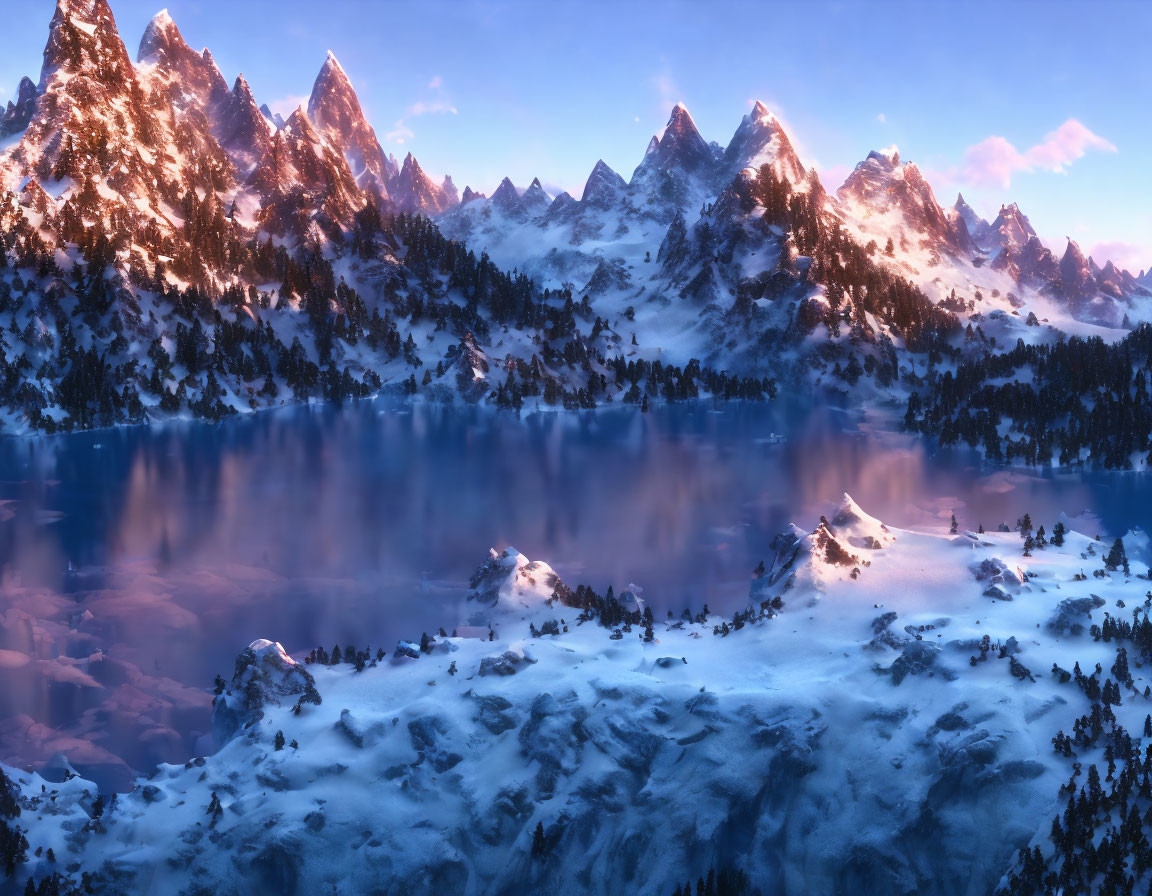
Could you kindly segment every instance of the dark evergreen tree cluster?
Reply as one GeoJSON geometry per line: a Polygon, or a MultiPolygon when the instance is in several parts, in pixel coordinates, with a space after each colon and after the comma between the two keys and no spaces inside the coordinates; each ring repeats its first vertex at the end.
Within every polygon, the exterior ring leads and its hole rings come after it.
{"type": "Polygon", "coordinates": [[[355,216],[349,248],[362,258],[376,260],[384,271],[375,301],[369,302],[337,275],[333,263],[317,243],[290,250],[270,239],[246,238],[219,203],[190,191],[183,198],[184,225],[179,240],[157,234],[135,234],[167,259],[151,270],[129,265],[127,276],[135,289],[154,293],[157,307],[147,311],[117,272],[117,255],[131,247],[132,227],[106,226],[96,212],[100,198],[80,192],[64,208],[61,226],[82,259],[68,272],[57,267],[58,254],[22,216],[12,221],[0,215],[0,312],[31,321],[13,334],[27,350],[6,359],[4,334],[0,332],[0,406],[24,414],[34,428],[50,432],[146,420],[148,406],[218,421],[241,407],[322,398],[336,403],[370,394],[381,387],[380,367],[397,360],[412,368],[406,391],[438,383],[470,390],[475,367],[487,374],[490,366],[478,345],[496,324],[538,334],[539,353],[528,361],[506,357],[493,389],[483,382],[478,395],[501,407],[518,408],[529,397],[570,408],[590,408],[618,397],[639,405],[701,397],[761,400],[776,395],[773,380],[709,369],[694,360],[683,367],[621,357],[618,336],[592,310],[587,295],[577,301],[568,289],[540,291],[524,273],[501,271],[488,259],[445,237],[423,216],[383,214],[371,203],[355,216]],[[422,325],[458,336],[442,361],[416,378],[422,362],[411,330],[422,325]],[[240,283],[276,285],[277,311],[272,312],[270,294],[240,283]],[[291,332],[274,322],[298,307],[291,332]],[[180,276],[188,285],[171,286],[165,274],[180,276]],[[227,271],[224,287],[208,271],[227,271]]]}
{"type": "MultiPolygon", "coordinates": [[[[848,303],[859,313],[868,312],[891,325],[914,351],[927,351],[945,344],[947,337],[959,330],[959,321],[953,313],[936,305],[917,287],[875,260],[870,247],[862,246],[838,222],[824,214],[826,194],[815,175],[801,189],[778,176],[769,163],[761,167],[758,177],[751,181],[738,178],[732,187],[742,208],[747,211],[758,204],[765,208],[758,225],[766,231],[788,234],[797,252],[811,259],[805,275],[811,282],[823,284],[829,304],[830,323],[839,319],[848,303]]],[[[805,322],[811,326],[822,321],[810,319],[805,322]]]]}
{"type": "Polygon", "coordinates": [[[986,353],[936,377],[925,391],[910,394],[904,421],[906,428],[936,437],[943,446],[961,443],[982,448],[990,461],[1044,466],[1055,460],[1062,465],[1086,463],[1101,468],[1128,468],[1134,458],[1146,458],[1152,447],[1152,326],[1144,324],[1116,343],[1108,344],[1098,337],[1074,337],[1047,345],[1025,345],[1021,340],[1010,352],[986,353]],[[1012,420],[1014,434],[1001,437],[997,429],[1006,420],[1012,420]]]}
{"type": "Polygon", "coordinates": [[[1066,801],[1064,810],[1053,819],[1049,834],[1050,848],[1023,847],[998,896],[1107,893],[1128,894],[1147,892],[1152,882],[1152,760],[1152,716],[1146,716],[1142,731],[1134,737],[1117,718],[1113,706],[1122,705],[1126,698],[1152,700],[1152,690],[1137,691],[1130,668],[1129,645],[1140,665],[1152,659],[1152,624],[1147,616],[1152,594],[1144,607],[1133,611],[1131,623],[1106,614],[1102,625],[1092,625],[1091,636],[1102,643],[1120,642],[1108,675],[1098,662],[1091,674],[1085,674],[1077,662],[1071,673],[1054,665],[1051,673],[1062,683],[1073,683],[1089,700],[1091,709],[1073,722],[1071,735],[1059,730],[1053,739],[1055,753],[1071,760],[1091,751],[1103,750],[1103,774],[1098,764],[1073,761],[1071,777],[1061,786],[1060,797],[1066,801]]]}
{"type": "Polygon", "coordinates": [[[327,666],[334,666],[345,664],[353,666],[356,672],[360,672],[367,668],[374,667],[387,656],[381,647],[374,653],[367,647],[360,649],[350,644],[343,649],[337,643],[330,652],[321,646],[316,647],[304,658],[307,665],[315,664],[327,666]]]}
{"type": "Polygon", "coordinates": [[[23,831],[14,821],[21,813],[18,797],[18,788],[0,768],[0,863],[3,867],[6,877],[11,878],[15,873],[17,865],[27,861],[28,842],[23,831]]]}
{"type": "Polygon", "coordinates": [[[705,876],[697,879],[695,886],[690,882],[675,888],[671,896],[758,896],[760,890],[753,887],[747,874],[740,869],[722,868],[718,871],[713,866],[705,876]]]}

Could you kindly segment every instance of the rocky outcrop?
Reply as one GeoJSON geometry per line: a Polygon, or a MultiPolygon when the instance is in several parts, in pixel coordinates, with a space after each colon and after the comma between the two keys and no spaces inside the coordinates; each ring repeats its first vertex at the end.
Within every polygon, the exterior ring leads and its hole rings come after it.
{"type": "Polygon", "coordinates": [[[253,642],[238,656],[233,677],[213,702],[213,733],[217,743],[222,744],[233,738],[241,729],[254,723],[262,717],[264,709],[269,705],[320,704],[321,700],[313,677],[306,668],[289,657],[279,643],[261,639],[253,642]]]}

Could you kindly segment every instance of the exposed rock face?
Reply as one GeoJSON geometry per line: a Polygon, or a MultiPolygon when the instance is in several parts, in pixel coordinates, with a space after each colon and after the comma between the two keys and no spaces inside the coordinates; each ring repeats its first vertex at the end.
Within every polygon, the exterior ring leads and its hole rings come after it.
{"type": "Polygon", "coordinates": [[[742,169],[751,168],[758,171],[765,163],[772,166],[776,174],[795,186],[805,182],[807,174],[784,128],[776,117],[763,103],[756,101],[752,111],[744,117],[724,153],[722,163],[724,176],[732,177],[742,169]]]}
{"type": "Polygon", "coordinates": [[[715,162],[713,152],[700,134],[686,107],[679,102],[672,111],[663,134],[658,138],[655,146],[646,155],[640,167],[645,170],[679,171],[689,174],[704,172],[715,162]]]}
{"type": "Polygon", "coordinates": [[[966,228],[961,229],[944,213],[931,188],[914,163],[901,163],[898,149],[894,146],[881,151],[871,151],[863,162],[859,163],[836,193],[842,202],[854,202],[873,213],[886,214],[897,212],[905,223],[908,230],[915,233],[921,241],[951,252],[969,252],[972,247],[966,228]]]}
{"type": "Polygon", "coordinates": [[[36,98],[36,85],[27,77],[23,77],[20,82],[15,101],[9,101],[3,116],[0,116],[0,139],[18,133],[26,128],[31,121],[35,106],[36,98]]]}
{"type": "Polygon", "coordinates": [[[169,101],[177,112],[186,112],[194,107],[211,120],[229,93],[227,84],[208,50],[197,52],[189,47],[170,15],[165,9],[150,21],[142,38],[137,55],[137,61],[148,67],[159,88],[165,90],[169,101]]]}
{"type": "Polygon", "coordinates": [[[963,222],[970,237],[976,245],[982,245],[985,238],[990,228],[990,224],[976,213],[966,201],[961,193],[959,194],[953,208],[958,218],[963,222]]]}
{"type": "Polygon", "coordinates": [[[1105,601],[1100,597],[1093,595],[1089,597],[1069,598],[1061,601],[1054,613],[1047,623],[1047,628],[1057,635],[1066,634],[1075,636],[1083,634],[1091,623],[1091,612],[1105,605],[1105,601]]]}
{"type": "Polygon", "coordinates": [[[318,131],[335,147],[343,153],[360,188],[382,201],[389,199],[388,183],[399,173],[391,168],[373,129],[366,120],[357,95],[344,70],[334,55],[330,53],[315,82],[308,104],[308,114],[318,131]]]}
{"type": "Polygon", "coordinates": [[[1096,292],[1096,283],[1088,261],[1075,241],[1069,240],[1064,254],[1059,263],[1060,281],[1064,295],[1073,304],[1082,303],[1096,292]]]}
{"type": "Polygon", "coordinates": [[[520,205],[526,215],[530,217],[535,217],[545,212],[553,202],[552,198],[547,194],[538,178],[534,178],[530,185],[520,197],[520,205]]]}
{"type": "Polygon", "coordinates": [[[247,82],[241,74],[237,79],[230,93],[217,107],[214,131],[223,148],[229,153],[240,170],[246,170],[254,166],[271,147],[272,131],[268,121],[258,107],[247,82]]]}
{"type": "Polygon", "coordinates": [[[514,215],[521,209],[519,192],[511,180],[505,177],[498,186],[490,199],[491,205],[507,215],[514,215]]]}
{"type": "Polygon", "coordinates": [[[1016,203],[1001,207],[998,217],[993,221],[984,237],[984,242],[991,246],[1014,252],[1019,250],[1037,235],[1027,217],[1021,212],[1016,203]]]}
{"type": "Polygon", "coordinates": [[[399,209],[434,214],[445,210],[450,207],[450,200],[441,187],[434,182],[420,167],[413,155],[409,153],[405,158],[399,173],[389,184],[389,195],[399,209]]]}
{"type": "Polygon", "coordinates": [[[180,209],[188,193],[221,195],[247,186],[256,221],[270,233],[299,241],[346,232],[369,197],[386,206],[395,183],[401,210],[437,213],[457,201],[455,188],[447,178],[443,186],[432,183],[410,156],[403,171],[381,148],[343,68],[331,53],[315,82],[308,107],[284,121],[259,104],[242,75],[230,90],[209,50],[193,51],[166,10],[151,19],[140,41],[137,66],[131,62],[106,0],[60,0],[51,23],[39,85],[26,80],[0,119],[0,136],[22,134],[20,142],[5,155],[4,183],[71,179],[78,187],[47,206],[45,226],[56,227],[56,212],[86,184],[98,178],[102,216],[138,232],[117,234],[143,249],[169,255],[173,247],[159,245],[164,238],[181,239],[181,227],[169,220],[169,209],[180,209]]]}
{"type": "Polygon", "coordinates": [[[235,736],[241,729],[262,717],[264,708],[270,705],[290,705],[298,701],[318,705],[321,701],[314,679],[307,669],[290,658],[279,643],[261,639],[253,642],[237,658],[234,674],[223,693],[217,696],[213,706],[213,732],[217,743],[222,745],[235,736]]]}
{"type": "Polygon", "coordinates": [[[617,206],[622,200],[627,190],[627,184],[622,177],[601,160],[598,160],[585,184],[584,190],[580,201],[590,206],[606,209],[617,206]]]}
{"type": "Polygon", "coordinates": [[[363,206],[363,196],[344,157],[318,135],[303,109],[299,108],[290,117],[283,128],[274,134],[269,146],[248,180],[266,199],[260,211],[260,224],[274,234],[308,233],[314,224],[323,232],[350,220],[353,213],[363,206]]]}
{"type": "MultiPolygon", "coordinates": [[[[470,580],[469,600],[498,613],[505,612],[520,614],[541,609],[560,590],[566,590],[562,581],[547,564],[530,560],[511,547],[499,553],[492,549],[489,559],[475,571],[470,580]]],[[[495,618],[492,612],[482,612],[485,621],[495,618]]]]}

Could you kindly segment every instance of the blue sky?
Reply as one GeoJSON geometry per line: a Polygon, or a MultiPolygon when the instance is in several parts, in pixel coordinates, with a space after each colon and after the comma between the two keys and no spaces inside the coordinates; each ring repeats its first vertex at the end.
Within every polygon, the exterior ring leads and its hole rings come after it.
{"type": "MultiPolygon", "coordinates": [[[[628,177],[675,102],[685,101],[705,138],[726,143],[753,99],[761,99],[785,121],[806,162],[837,183],[870,149],[898,143],[903,158],[918,163],[946,205],[960,189],[979,212],[992,217],[1001,202],[1016,201],[1055,249],[1070,235],[1086,250],[1134,268],[1152,266],[1152,117],[1148,114],[1152,69],[1145,62],[1152,25],[1152,3],[1081,3],[1029,0],[1012,3],[842,2],[661,2],[434,0],[419,3],[390,0],[110,0],[132,56],[145,25],[164,1],[190,44],[209,47],[229,80],[242,70],[260,100],[287,109],[306,97],[329,48],[341,59],[386,150],[401,156],[410,149],[429,172],[490,192],[505,174],[524,187],[533,177],[577,193],[598,157],[628,177]]],[[[37,75],[52,0],[14,0],[5,11],[5,53],[0,56],[0,97],[10,97],[22,73],[37,75]]]]}

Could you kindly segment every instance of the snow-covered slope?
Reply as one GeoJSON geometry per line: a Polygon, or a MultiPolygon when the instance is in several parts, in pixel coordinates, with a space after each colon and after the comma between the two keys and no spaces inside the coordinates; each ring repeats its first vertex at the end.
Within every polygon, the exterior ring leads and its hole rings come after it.
{"type": "MultiPolygon", "coordinates": [[[[379,652],[347,646],[336,665],[324,651],[294,661],[269,640],[252,643],[216,701],[221,750],[208,758],[160,768],[132,792],[96,807],[92,785],[13,771],[30,848],[52,848],[56,865],[35,857],[17,873],[88,872],[94,893],[210,892],[601,893],[665,894],[714,868],[741,868],[762,893],[984,893],[1014,868],[1019,848],[1036,845],[1029,862],[1060,868],[1048,835],[1073,767],[1108,766],[1104,742],[1081,717],[1124,726],[1138,751],[1147,739],[1143,643],[1115,626],[1118,620],[1146,618],[1146,536],[1126,536],[1127,558],[1105,569],[1108,546],[1072,532],[1056,546],[1038,529],[1022,534],[899,530],[872,519],[848,498],[812,531],[792,529],[751,587],[749,607],[730,620],[698,614],[654,621],[630,591],[618,598],[564,585],[549,568],[508,549],[479,569],[464,616],[482,611],[483,623],[379,652]]],[[[1108,748],[1122,769],[1128,754],[1108,748]]],[[[1132,797],[1143,812],[1149,796],[1132,797]]]]}
{"type": "Polygon", "coordinates": [[[933,381],[938,369],[1018,343],[1051,343],[1067,335],[1099,335],[1112,342],[1152,312],[1152,294],[1144,280],[1086,258],[1072,242],[1058,262],[1014,205],[988,223],[961,200],[944,210],[923,175],[893,149],[871,153],[833,196],[804,165],[779,118],[755,102],[725,146],[705,140],[681,103],[627,180],[597,161],[580,197],[549,195],[538,177],[522,190],[507,179],[488,197],[430,177],[410,153],[401,163],[384,152],[341,64],[329,52],[306,105],[282,121],[262,107],[241,75],[229,85],[209,51],[192,49],[167,11],[150,21],[132,64],[106,0],[57,0],[39,82],[22,81],[0,123],[0,425],[14,431],[65,429],[185,415],[213,417],[299,400],[356,397],[383,388],[520,407],[525,401],[586,408],[604,402],[772,394],[771,380],[889,401],[933,381]]]}

